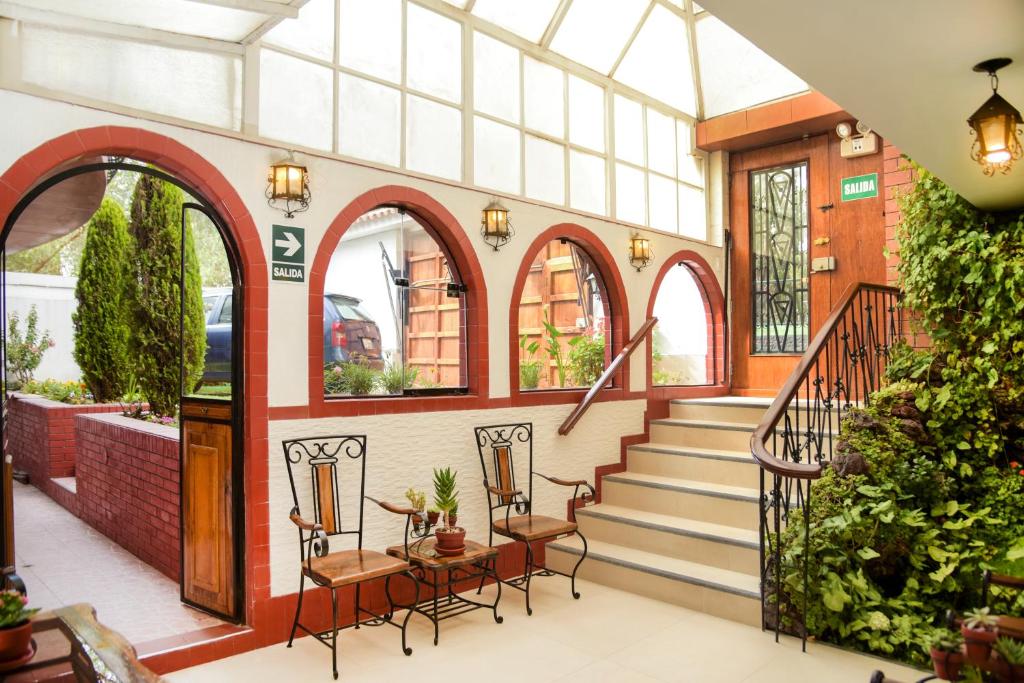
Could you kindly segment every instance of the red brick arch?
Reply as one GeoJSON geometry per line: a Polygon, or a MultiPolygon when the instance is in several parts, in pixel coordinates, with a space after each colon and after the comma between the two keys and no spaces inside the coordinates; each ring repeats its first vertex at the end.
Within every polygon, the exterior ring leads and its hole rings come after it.
{"type": "MultiPolygon", "coordinates": [[[[607,290],[611,317],[611,356],[615,357],[629,337],[627,327],[629,323],[627,296],[620,272],[612,255],[602,240],[584,227],[571,223],[561,223],[550,227],[535,238],[527,250],[521,263],[512,289],[509,310],[509,376],[510,394],[512,405],[539,405],[577,402],[588,389],[555,390],[520,392],[518,347],[519,341],[519,305],[532,262],[539,250],[552,240],[566,239],[583,248],[596,266],[607,290]]],[[[629,363],[624,363],[612,386],[606,390],[598,400],[613,400],[629,397],[629,363]]]]}
{"type": "MultiPolygon", "coordinates": [[[[691,250],[680,250],[664,261],[656,277],[649,299],[647,310],[647,319],[653,316],[655,303],[664,279],[672,268],[681,266],[686,268],[696,282],[704,304],[708,338],[707,371],[711,387],[722,389],[727,387],[726,313],[724,295],[713,270],[702,256],[691,250]]],[[[653,381],[653,361],[649,334],[647,347],[646,366],[648,393],[651,399],[664,399],[714,395],[710,393],[708,385],[691,387],[681,386],[654,386],[653,381]]]]}
{"type": "MultiPolygon", "coordinates": [[[[42,144],[22,156],[0,176],[0,226],[4,223],[27,192],[38,182],[58,168],[66,168],[77,160],[97,156],[124,156],[153,164],[182,180],[214,207],[228,227],[239,253],[244,295],[244,375],[246,402],[244,419],[245,517],[245,564],[246,622],[253,627],[241,640],[233,642],[236,652],[270,643],[270,613],[262,606],[270,599],[268,489],[268,456],[267,337],[268,315],[267,266],[260,237],[254,221],[240,196],[216,167],[190,148],[173,139],[144,129],[120,126],[101,126],[69,132],[42,144]]],[[[179,668],[187,663],[196,664],[227,654],[219,644],[208,642],[186,651],[179,651],[146,661],[159,670],[179,668]]]]}
{"type": "Polygon", "coordinates": [[[319,244],[309,275],[309,417],[414,412],[482,407],[488,396],[488,330],[486,285],[480,265],[466,231],[446,208],[424,192],[403,186],[389,185],[370,190],[357,197],[338,213],[319,244]],[[446,248],[467,288],[466,296],[466,343],[468,396],[401,397],[325,400],[323,382],[323,299],[325,280],[331,257],[344,234],[359,216],[382,205],[400,206],[412,213],[430,229],[446,248]]]}

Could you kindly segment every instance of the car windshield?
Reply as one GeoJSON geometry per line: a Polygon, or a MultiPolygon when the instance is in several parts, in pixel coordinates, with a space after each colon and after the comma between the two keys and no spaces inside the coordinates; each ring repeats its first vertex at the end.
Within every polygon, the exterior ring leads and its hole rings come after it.
{"type": "Polygon", "coordinates": [[[339,296],[329,296],[329,298],[336,307],[341,317],[347,320],[357,320],[370,321],[371,319],[366,313],[359,308],[356,300],[347,297],[339,296]]]}

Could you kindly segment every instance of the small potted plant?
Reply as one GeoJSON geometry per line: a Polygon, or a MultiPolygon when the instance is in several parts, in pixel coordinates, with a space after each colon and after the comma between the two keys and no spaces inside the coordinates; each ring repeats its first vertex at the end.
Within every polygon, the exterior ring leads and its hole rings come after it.
{"type": "Polygon", "coordinates": [[[443,526],[438,528],[435,532],[436,542],[435,549],[438,555],[445,556],[454,556],[462,554],[465,549],[465,529],[454,525],[454,516],[458,506],[458,492],[456,488],[456,473],[447,467],[443,469],[434,468],[434,479],[435,493],[434,504],[443,514],[443,526]]]}
{"type": "Polygon", "coordinates": [[[959,681],[960,670],[964,662],[964,655],[961,650],[961,646],[964,640],[961,634],[947,628],[939,628],[934,631],[928,642],[928,647],[936,677],[950,681],[959,681]]]}
{"type": "Polygon", "coordinates": [[[431,506],[427,511],[428,525],[431,527],[436,527],[438,523],[440,516],[440,510],[435,506],[431,506]]]}
{"type": "Polygon", "coordinates": [[[423,491],[419,491],[411,487],[405,493],[405,498],[409,501],[411,508],[416,511],[412,516],[413,527],[418,532],[423,522],[422,513],[426,506],[426,495],[423,491]]]}
{"type": "Polygon", "coordinates": [[[996,641],[993,648],[999,656],[999,675],[1002,680],[1010,682],[1024,682],[1024,642],[1006,637],[999,637],[996,641]]]}
{"type": "Polygon", "coordinates": [[[0,591],[0,663],[9,663],[24,659],[32,653],[31,642],[32,625],[29,619],[40,610],[27,608],[28,598],[15,590],[0,591]]]}
{"type": "Polygon", "coordinates": [[[961,628],[961,632],[964,637],[967,661],[978,666],[984,665],[989,659],[992,646],[997,637],[996,628],[997,620],[996,616],[991,614],[989,607],[983,607],[965,612],[961,628]]]}

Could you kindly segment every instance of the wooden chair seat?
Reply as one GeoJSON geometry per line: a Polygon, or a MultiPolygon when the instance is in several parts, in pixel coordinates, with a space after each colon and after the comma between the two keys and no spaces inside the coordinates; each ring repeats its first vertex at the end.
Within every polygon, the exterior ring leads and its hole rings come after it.
{"type": "Polygon", "coordinates": [[[403,572],[410,568],[409,563],[382,553],[369,550],[357,550],[353,549],[331,553],[322,558],[316,557],[311,558],[310,567],[303,563],[303,572],[317,583],[321,585],[336,587],[362,582],[403,572]]]}
{"type": "Polygon", "coordinates": [[[561,535],[576,532],[578,524],[566,520],[538,515],[523,515],[509,518],[507,524],[505,519],[496,520],[492,526],[494,531],[500,535],[523,541],[532,541],[561,535]]]}

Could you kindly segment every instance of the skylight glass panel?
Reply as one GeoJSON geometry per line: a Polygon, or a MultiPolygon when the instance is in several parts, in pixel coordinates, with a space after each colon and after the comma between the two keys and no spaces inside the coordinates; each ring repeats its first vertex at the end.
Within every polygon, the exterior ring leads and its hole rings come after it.
{"type": "Polygon", "coordinates": [[[520,130],[477,116],[474,119],[474,180],[476,185],[515,194],[520,194],[520,130]]]}
{"type": "Polygon", "coordinates": [[[569,74],[568,79],[569,127],[568,136],[571,143],[601,152],[605,152],[605,92],[603,88],[590,82],[569,74]]]}
{"type": "Polygon", "coordinates": [[[705,196],[703,191],[680,183],[678,185],[680,234],[703,241],[707,239],[708,234],[706,213],[705,196]]]}
{"type": "Polygon", "coordinates": [[[524,84],[525,126],[558,138],[565,138],[565,73],[561,70],[528,57],[524,57],[524,84]]]}
{"type": "Polygon", "coordinates": [[[451,5],[460,9],[465,9],[467,2],[467,0],[444,0],[447,4],[451,5]]]}
{"type": "Polygon", "coordinates": [[[19,3],[35,8],[109,23],[150,28],[182,34],[239,42],[262,25],[268,18],[265,14],[185,0],[161,0],[157,2],[139,2],[135,0],[33,0],[19,3]]]}
{"type": "Polygon", "coordinates": [[[570,206],[575,209],[601,215],[606,214],[605,175],[605,160],[600,157],[570,149],[570,206]]]}
{"type": "Polygon", "coordinates": [[[462,170],[462,115],[461,110],[408,94],[407,99],[406,134],[406,165],[408,169],[453,180],[461,180],[462,170]]]}
{"type": "Polygon", "coordinates": [[[473,96],[475,108],[480,111],[517,124],[520,120],[520,62],[518,50],[504,43],[479,32],[474,32],[474,91],[473,96]]]}
{"type": "Polygon", "coordinates": [[[398,84],[401,80],[401,54],[402,0],[374,0],[370,3],[363,0],[341,0],[339,19],[339,56],[341,65],[398,84]]]}
{"type": "Polygon", "coordinates": [[[462,67],[462,25],[435,12],[423,8],[413,3],[407,3],[407,85],[411,88],[456,103],[461,103],[462,67]]]}
{"type": "Polygon", "coordinates": [[[677,232],[678,228],[677,203],[677,183],[673,180],[651,172],[648,176],[649,210],[650,219],[648,224],[655,229],[671,232],[677,232]]]}
{"type": "Polygon", "coordinates": [[[696,37],[701,74],[704,116],[708,118],[753,106],[807,90],[807,84],[728,26],[713,16],[708,16],[696,22],[696,37]]]}
{"type": "Polygon", "coordinates": [[[675,119],[648,107],[646,111],[647,133],[646,139],[647,149],[647,165],[650,169],[674,178],[676,174],[676,158],[675,119]]]}
{"type": "Polygon", "coordinates": [[[263,48],[260,55],[259,118],[259,132],[261,136],[324,150],[331,150],[333,146],[333,74],[331,69],[263,48]],[[301,93],[302,97],[296,97],[296,93],[301,93]]]}
{"type": "Polygon", "coordinates": [[[617,80],[690,115],[696,115],[696,104],[689,50],[688,33],[684,19],[661,5],[656,3],[613,76],[617,80]]]}
{"type": "Polygon", "coordinates": [[[646,197],[644,172],[626,164],[616,163],[615,170],[616,193],[616,218],[623,221],[638,224],[646,224],[646,197]]]}
{"type": "Polygon", "coordinates": [[[539,42],[559,3],[559,0],[476,0],[472,8],[472,14],[491,22],[534,43],[539,42]]]}
{"type": "Polygon", "coordinates": [[[334,0],[312,0],[299,10],[298,18],[283,20],[262,38],[264,43],[278,46],[327,61],[334,61],[334,0]]]}
{"type": "MultiPolygon", "coordinates": [[[[647,0],[573,0],[551,43],[552,50],[593,69],[603,74],[609,73],[648,5],[647,0]]],[[[664,65],[666,69],[675,67],[671,65],[664,65]]]]}
{"type": "Polygon", "coordinates": [[[340,72],[339,77],[339,103],[338,112],[339,152],[349,156],[394,166],[400,166],[401,94],[399,90],[340,72]]]}
{"type": "Polygon", "coordinates": [[[614,127],[615,157],[639,165],[644,165],[644,134],[643,105],[619,95],[614,95],[614,127]]]}
{"type": "Polygon", "coordinates": [[[564,146],[532,136],[527,135],[525,146],[526,162],[525,166],[526,176],[525,194],[534,199],[560,205],[565,203],[565,169],[564,146]]]}

